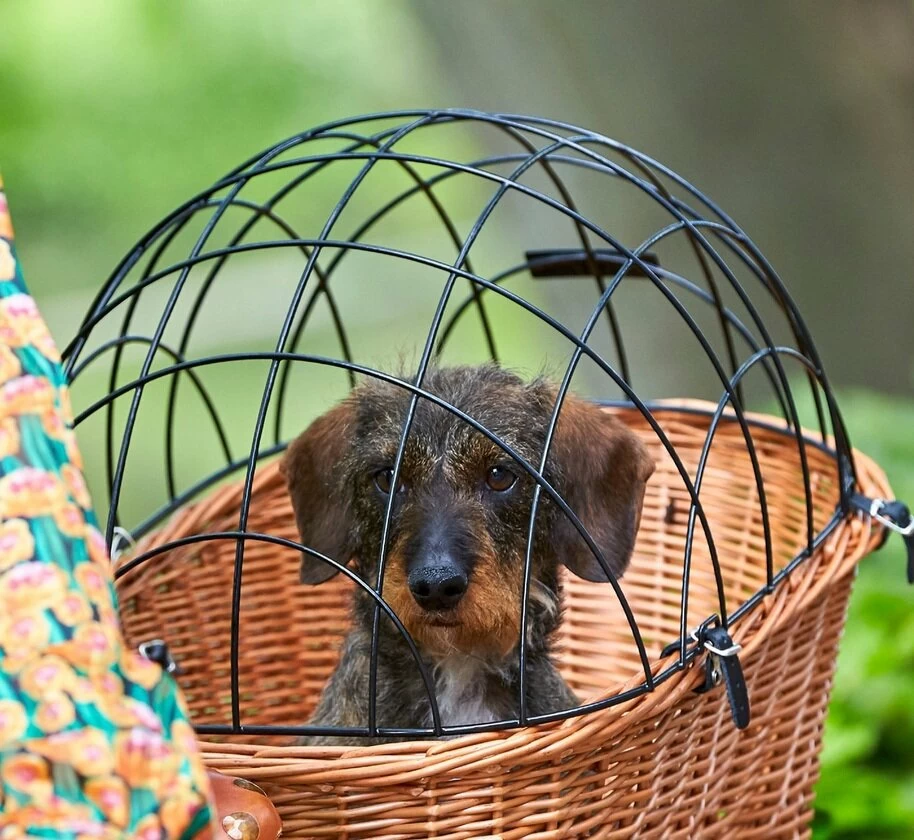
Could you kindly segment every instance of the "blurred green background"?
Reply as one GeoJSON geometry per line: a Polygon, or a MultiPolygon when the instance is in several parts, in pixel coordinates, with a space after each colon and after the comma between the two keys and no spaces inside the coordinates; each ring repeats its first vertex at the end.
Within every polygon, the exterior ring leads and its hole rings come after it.
{"type": "MultiPolygon", "coordinates": [[[[696,183],[746,228],[778,269],[804,313],[838,390],[854,443],[884,465],[900,499],[914,500],[914,293],[911,270],[914,258],[914,3],[885,0],[818,4],[783,1],[749,4],[519,0],[349,0],[304,4],[293,0],[0,0],[0,158],[27,278],[58,340],[71,337],[95,290],[134,241],[161,216],[250,156],[280,139],[326,120],[390,108],[455,105],[549,116],[590,127],[645,151],[696,183]]],[[[816,835],[837,838],[911,837],[914,831],[914,593],[903,584],[903,554],[898,537],[863,565],[854,595],[829,717],[817,803],[816,835]]]]}

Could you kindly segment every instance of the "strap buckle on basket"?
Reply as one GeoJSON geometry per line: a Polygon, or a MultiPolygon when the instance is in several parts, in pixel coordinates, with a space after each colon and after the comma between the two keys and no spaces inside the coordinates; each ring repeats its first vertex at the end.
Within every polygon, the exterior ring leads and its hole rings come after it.
{"type": "Polygon", "coordinates": [[[153,639],[138,644],[138,651],[145,658],[161,666],[166,673],[177,676],[181,675],[183,671],[174,659],[165,641],[161,639],[153,639]]]}
{"type": "Polygon", "coordinates": [[[877,498],[872,500],[861,494],[853,493],[850,498],[851,503],[859,510],[882,525],[886,529],[902,536],[905,543],[907,554],[907,582],[914,584],[914,517],[907,506],[902,502],[896,500],[892,501],[877,498]]]}
{"type": "Polygon", "coordinates": [[[733,721],[738,730],[746,728],[751,720],[748,691],[738,656],[741,646],[733,640],[726,628],[721,627],[718,616],[714,616],[699,627],[691,637],[708,653],[705,664],[705,680],[695,693],[705,693],[723,682],[725,686],[733,721]]]}
{"type": "MultiPolygon", "coordinates": [[[[750,721],[750,709],[748,691],[738,656],[742,646],[733,640],[726,628],[722,627],[718,616],[714,615],[704,621],[688,638],[700,648],[707,652],[704,682],[694,691],[700,694],[708,692],[724,681],[734,723],[738,729],[746,728],[750,721]]],[[[661,659],[669,656],[682,646],[678,639],[665,647],[661,654],[661,659]]],[[[689,658],[697,652],[694,647],[690,652],[689,658]]]]}

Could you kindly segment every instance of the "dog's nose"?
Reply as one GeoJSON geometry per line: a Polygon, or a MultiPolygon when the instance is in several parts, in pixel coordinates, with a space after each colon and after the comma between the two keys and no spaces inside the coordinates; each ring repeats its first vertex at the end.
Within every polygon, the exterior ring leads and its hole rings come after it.
{"type": "Polygon", "coordinates": [[[446,610],[455,607],[467,590],[468,581],[467,576],[454,565],[430,565],[417,567],[409,573],[408,582],[411,593],[418,604],[426,610],[446,610]]]}

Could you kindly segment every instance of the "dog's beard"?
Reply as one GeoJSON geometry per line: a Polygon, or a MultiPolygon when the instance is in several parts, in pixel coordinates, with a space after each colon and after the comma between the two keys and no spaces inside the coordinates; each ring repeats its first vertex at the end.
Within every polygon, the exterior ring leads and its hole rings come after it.
{"type": "Polygon", "coordinates": [[[428,612],[416,603],[409,589],[404,564],[399,557],[392,556],[385,576],[384,597],[423,653],[435,660],[458,653],[493,661],[503,660],[518,646],[520,632],[520,575],[499,565],[493,556],[480,558],[475,565],[467,592],[454,608],[445,612],[428,612]]]}

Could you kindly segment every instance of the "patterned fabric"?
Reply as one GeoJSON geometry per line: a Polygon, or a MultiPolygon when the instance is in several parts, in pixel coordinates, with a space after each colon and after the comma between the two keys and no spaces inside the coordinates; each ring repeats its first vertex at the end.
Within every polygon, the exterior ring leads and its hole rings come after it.
{"type": "Polygon", "coordinates": [[[13,233],[0,180],[0,840],[24,837],[82,838],[185,838],[209,836],[209,786],[181,695],[173,681],[159,667],[125,648],[119,629],[113,583],[106,547],[92,511],[71,424],[71,412],[60,356],[32,298],[26,292],[12,243],[13,233]]]}

